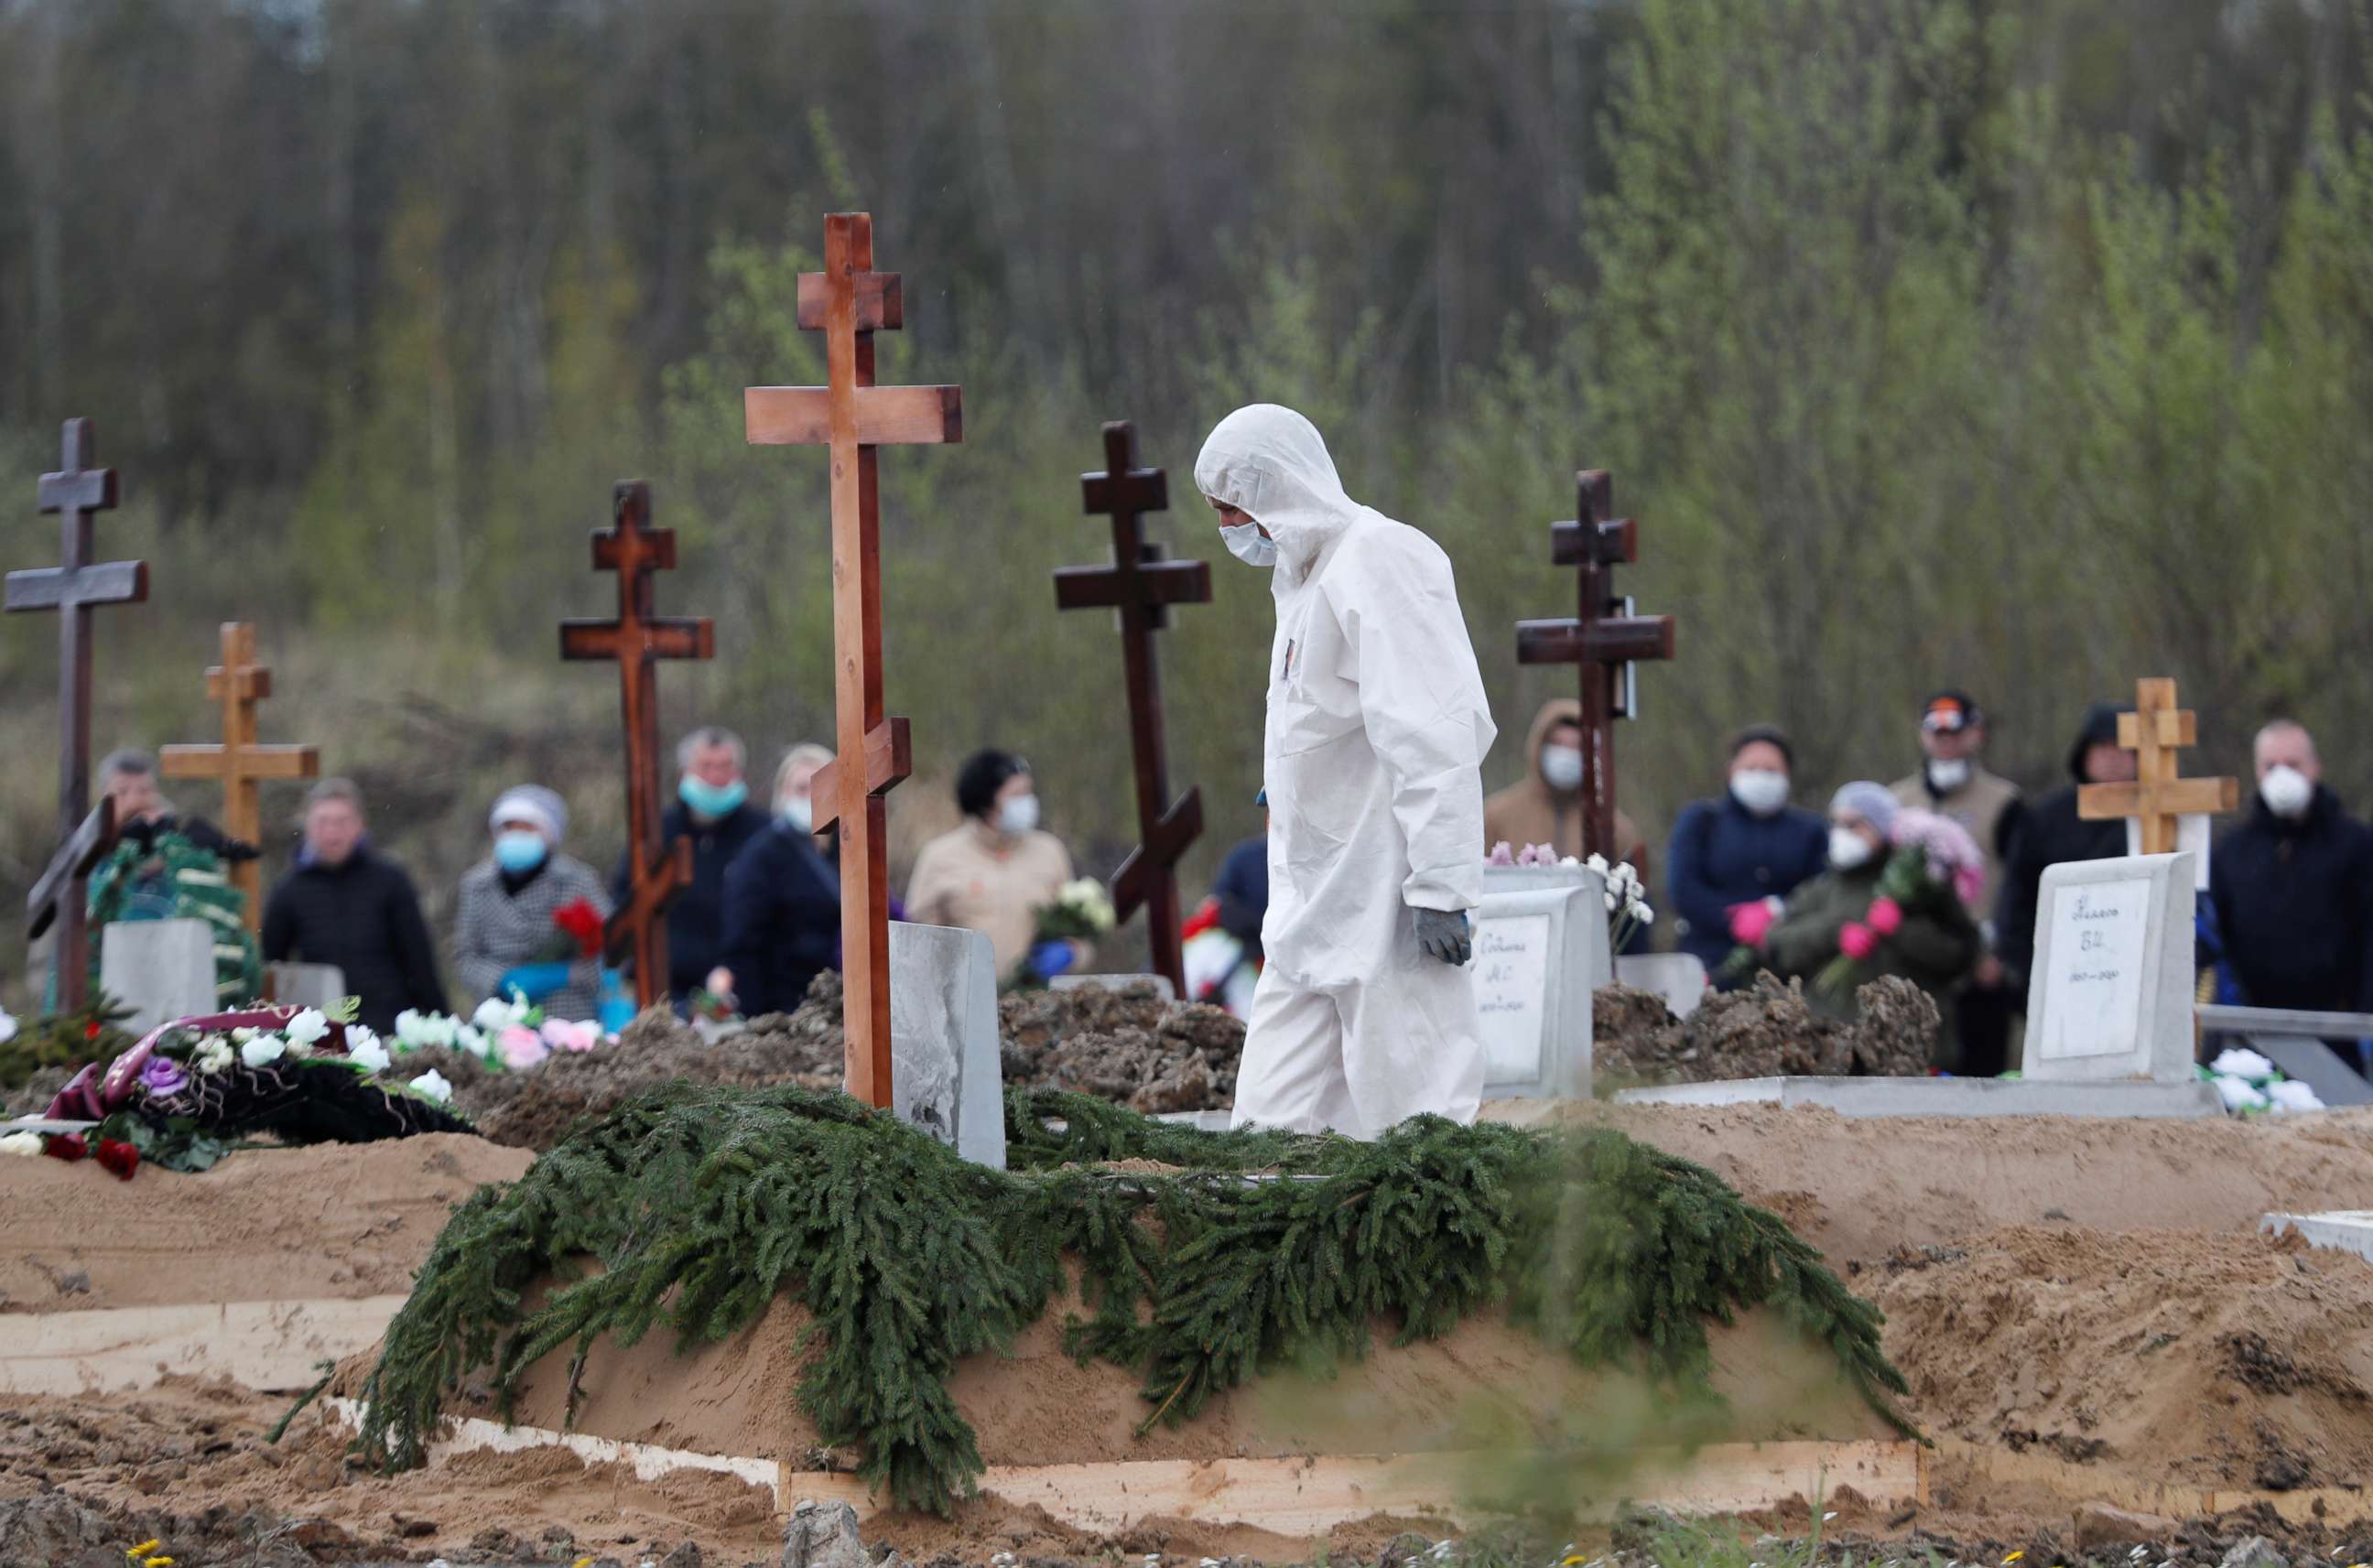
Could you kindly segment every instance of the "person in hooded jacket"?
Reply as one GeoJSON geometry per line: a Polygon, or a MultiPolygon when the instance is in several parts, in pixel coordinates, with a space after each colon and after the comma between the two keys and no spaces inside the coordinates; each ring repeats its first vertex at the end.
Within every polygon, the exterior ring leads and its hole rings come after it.
{"type": "Polygon", "coordinates": [[[738,1012],[748,1017],[792,1011],[801,1003],[817,975],[840,964],[840,883],[836,865],[819,848],[814,834],[812,779],[833,759],[831,751],[809,743],[790,748],[778,766],[775,782],[773,824],[746,846],[726,871],[722,963],[706,978],[708,991],[731,999],[738,1012]]]}
{"type": "MultiPolygon", "coordinates": [[[[725,942],[725,876],[734,859],[770,825],[767,813],[749,804],[744,742],[732,731],[712,726],[688,733],[678,746],[679,782],[676,800],[663,812],[660,839],[663,846],[689,837],[694,847],[694,877],[669,906],[667,913],[668,990],[682,1010],[722,960],[725,942]]],[[[623,907],[630,900],[631,860],[623,853],[614,871],[610,894],[614,906],[623,907]]]]}
{"type": "Polygon", "coordinates": [[[2260,731],[2253,747],[2258,787],[2248,819],[2223,836],[2210,860],[2210,893],[2226,961],[2246,1006],[2325,1012],[2373,1012],[2373,832],[2350,815],[2322,781],[2320,759],[2310,733],[2296,722],[2276,721],[2260,731]]]}
{"type": "Polygon", "coordinates": [[[1267,963],[1257,990],[1236,1089],[1233,1123],[1373,1138],[1420,1112],[1471,1122],[1479,1109],[1484,1060],[1473,979],[1471,914],[1482,896],[1482,761],[1496,735],[1446,555],[1427,536],[1349,498],[1319,432],[1297,412],[1259,404],[1231,413],[1210,435],[1195,464],[1196,485],[1218,513],[1225,547],[1246,563],[1271,568],[1278,622],[1269,662],[1263,767],[1269,812],[1270,901],[1262,933],[1267,963]]]}
{"type": "Polygon", "coordinates": [[[1755,726],[1732,740],[1725,793],[1718,799],[1695,802],[1684,809],[1674,828],[1667,857],[1668,894],[1677,914],[1677,948],[1699,956],[1716,977],[1737,946],[1755,946],[1797,887],[1819,874],[1827,863],[1828,831],[1821,816],[1789,805],[1794,754],[1788,735],[1772,726],[1755,726]]]}
{"type": "MultiPolygon", "coordinates": [[[[1577,699],[1564,698],[1548,701],[1537,713],[1526,740],[1527,772],[1524,779],[1487,799],[1484,809],[1485,850],[1503,842],[1516,848],[1545,844],[1553,847],[1561,857],[1583,856],[1583,754],[1582,705],[1577,699]]],[[[1649,868],[1649,846],[1635,824],[1619,809],[1615,823],[1619,849],[1613,859],[1629,862],[1645,877],[1649,868]]]]}
{"type": "Polygon", "coordinates": [[[2011,836],[1994,920],[1996,951],[2005,970],[2005,981],[2016,995],[2023,995],[2032,963],[2040,885],[2043,871],[2054,864],[2122,857],[2127,852],[2125,820],[2085,821],[2078,813],[2078,790],[2087,783],[2131,782],[2138,776],[2134,755],[2118,746],[2119,717],[2131,709],[2102,702],[2087,709],[2067,762],[2073,781],[2038,798],[2021,813],[2011,836]]]}

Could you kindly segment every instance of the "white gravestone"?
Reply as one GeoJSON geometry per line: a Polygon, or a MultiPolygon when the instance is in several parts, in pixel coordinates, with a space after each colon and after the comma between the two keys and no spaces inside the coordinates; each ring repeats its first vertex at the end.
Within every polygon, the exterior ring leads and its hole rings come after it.
{"type": "Polygon", "coordinates": [[[123,1026],[137,1037],[177,1018],[219,1012],[212,927],[204,920],[181,919],[112,923],[104,928],[101,940],[100,989],[133,1012],[123,1026]]]}
{"type": "Polygon", "coordinates": [[[1703,961],[1690,953],[1621,954],[1613,959],[1614,982],[1658,996],[1677,1018],[1686,1019],[1693,1013],[1705,999],[1709,976],[1703,961]]]}
{"type": "Polygon", "coordinates": [[[343,970],[338,965],[282,961],[266,966],[274,1000],[277,1005],[326,1009],[343,1002],[347,996],[343,970]]]}
{"type": "Polygon", "coordinates": [[[1603,877],[1582,867],[1488,869],[1482,903],[1475,914],[1473,976],[1485,1051],[1484,1099],[1587,1097],[1591,1091],[1592,997],[1611,977],[1603,877]]]}
{"type": "Polygon", "coordinates": [[[1006,1158],[996,964],[989,940],[980,932],[894,921],[889,929],[894,1108],[900,1118],[925,1130],[975,1162],[1003,1169],[1006,1158]]]}
{"type": "Polygon", "coordinates": [[[2022,1075],[2045,1082],[2094,1082],[2143,1079],[2176,1083],[2193,1078],[2194,877],[2192,856],[2180,853],[2063,864],[2047,869],[2041,880],[2022,1075]]]}

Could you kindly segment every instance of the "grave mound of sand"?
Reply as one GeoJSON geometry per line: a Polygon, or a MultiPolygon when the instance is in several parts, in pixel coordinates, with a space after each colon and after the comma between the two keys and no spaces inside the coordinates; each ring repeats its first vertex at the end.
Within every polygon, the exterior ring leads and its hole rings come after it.
{"type": "Polygon", "coordinates": [[[1642,1082],[1703,1082],[1777,1076],[1922,1076],[1927,1074],[1941,1020],[1934,1000],[1901,977],[1885,977],[1856,992],[1862,1017],[1851,1024],[1818,1015],[1803,1000],[1801,982],[1781,980],[1766,972],[1748,989],[1710,993],[1688,1020],[1676,1018],[1659,997],[1620,985],[1603,988],[1594,995],[1593,1071],[1610,1080],[1642,1082]]]}
{"type": "Polygon", "coordinates": [[[2362,1486],[2373,1477],[2373,1266],[2346,1254],[2309,1250],[2299,1239],[2144,1230],[2113,1236],[2081,1228],[2021,1226],[1989,1232],[1954,1246],[1904,1246],[1856,1281],[1888,1315],[1885,1348],[1911,1385],[1911,1408],[1936,1433],[2180,1482],[2280,1491],[2313,1486],[2362,1486]]]}
{"type": "Polygon", "coordinates": [[[360,1144],[240,1151],[199,1176],[146,1169],[121,1182],[89,1164],[32,1158],[8,1161],[0,1183],[0,1313],[76,1311],[197,1303],[355,1298],[405,1293],[452,1209],[485,1183],[516,1180],[532,1162],[528,1153],[465,1135],[439,1134],[360,1144]]]}

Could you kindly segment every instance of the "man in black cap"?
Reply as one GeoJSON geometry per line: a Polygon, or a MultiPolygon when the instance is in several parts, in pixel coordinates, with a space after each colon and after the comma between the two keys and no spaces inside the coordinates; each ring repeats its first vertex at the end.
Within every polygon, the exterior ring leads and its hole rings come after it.
{"type": "Polygon", "coordinates": [[[2008,1034],[2017,1000],[2005,984],[2005,972],[1990,921],[2003,877],[2005,852],[2024,810],[2018,787],[1983,768],[1981,759],[1988,734],[1985,713],[1967,693],[1948,690],[1935,694],[1923,704],[1918,737],[1924,758],[1921,771],[1894,784],[1892,793],[1903,807],[1931,812],[1958,824],[1975,841],[1985,858],[1986,880],[1981,895],[1970,904],[1970,913],[1988,938],[1987,948],[1966,986],[1953,1000],[1959,1059],[1955,1071],[1975,1075],[1993,1076],[2005,1069],[2008,1034]]]}
{"type": "Polygon", "coordinates": [[[2040,883],[2043,871],[2053,864],[2115,858],[2127,854],[2126,820],[2085,821],[2078,814],[2078,790],[2087,783],[2133,782],[2138,775],[2134,755],[2118,745],[2118,720],[2132,708],[2103,703],[2088,708],[2068,761],[2073,782],[2041,796],[2024,811],[2010,838],[1995,919],[1996,948],[2015,1000],[2024,994],[2032,960],[2040,883]]]}

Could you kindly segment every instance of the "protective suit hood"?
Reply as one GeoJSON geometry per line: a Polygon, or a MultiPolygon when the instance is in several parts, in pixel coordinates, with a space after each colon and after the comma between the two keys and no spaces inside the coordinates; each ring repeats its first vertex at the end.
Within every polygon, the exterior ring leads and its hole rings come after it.
{"type": "Polygon", "coordinates": [[[1327,548],[1369,509],[1351,499],[1345,492],[1321,434],[1306,417],[1280,404],[1259,404],[1241,408],[1222,420],[1208,438],[1194,465],[1196,483],[1202,495],[1245,512],[1267,531],[1279,546],[1280,573],[1295,580],[1306,575],[1327,548]]]}

